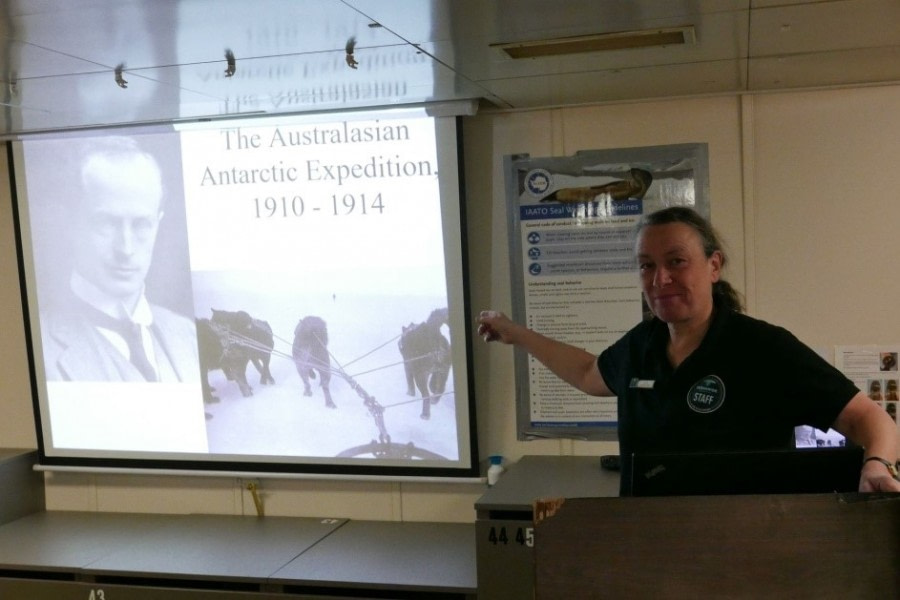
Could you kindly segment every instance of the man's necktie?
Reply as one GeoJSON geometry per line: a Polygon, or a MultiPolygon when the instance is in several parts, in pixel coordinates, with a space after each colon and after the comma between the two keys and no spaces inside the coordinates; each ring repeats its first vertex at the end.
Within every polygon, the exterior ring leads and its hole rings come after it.
{"type": "Polygon", "coordinates": [[[129,352],[129,360],[141,373],[147,381],[157,381],[157,375],[154,368],[150,362],[144,348],[142,338],[141,326],[134,322],[122,320],[122,328],[128,332],[123,336],[128,346],[129,352]]]}
{"type": "Polygon", "coordinates": [[[157,374],[144,349],[142,338],[141,326],[128,319],[117,319],[85,303],[84,309],[90,316],[91,320],[98,326],[111,330],[120,335],[126,342],[129,353],[129,360],[143,376],[147,381],[154,382],[158,380],[157,374]]]}

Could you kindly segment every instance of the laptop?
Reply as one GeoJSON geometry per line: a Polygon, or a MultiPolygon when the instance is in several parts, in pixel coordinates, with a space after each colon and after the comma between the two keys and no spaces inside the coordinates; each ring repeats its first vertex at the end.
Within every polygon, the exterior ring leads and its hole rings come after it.
{"type": "Polygon", "coordinates": [[[857,492],[863,457],[863,448],[855,446],[748,451],[663,453],[634,453],[632,457],[632,496],[718,495],[729,494],[779,494],[857,492]]]}

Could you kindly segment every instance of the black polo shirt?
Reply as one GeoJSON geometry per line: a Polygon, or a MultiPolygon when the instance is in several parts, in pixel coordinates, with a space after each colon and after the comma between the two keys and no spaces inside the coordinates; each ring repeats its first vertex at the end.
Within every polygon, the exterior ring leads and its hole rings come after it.
{"type": "Polygon", "coordinates": [[[637,452],[779,449],[793,447],[793,427],[808,423],[826,431],[858,390],[848,378],[785,329],[717,306],[709,329],[699,347],[674,370],[665,355],[669,337],[667,325],[658,319],[643,321],[600,355],[598,365],[605,382],[618,397],[619,440],[622,459],[623,490],[630,489],[631,454],[637,452]]]}

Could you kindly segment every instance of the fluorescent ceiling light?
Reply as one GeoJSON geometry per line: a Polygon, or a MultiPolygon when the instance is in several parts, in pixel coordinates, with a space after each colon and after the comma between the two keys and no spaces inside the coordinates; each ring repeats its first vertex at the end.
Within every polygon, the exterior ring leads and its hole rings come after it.
{"type": "Polygon", "coordinates": [[[635,31],[619,32],[520,42],[491,44],[491,47],[500,49],[513,59],[532,58],[591,52],[611,51],[627,49],[690,44],[695,43],[695,33],[692,25],[683,27],[652,29],[635,31]]]}

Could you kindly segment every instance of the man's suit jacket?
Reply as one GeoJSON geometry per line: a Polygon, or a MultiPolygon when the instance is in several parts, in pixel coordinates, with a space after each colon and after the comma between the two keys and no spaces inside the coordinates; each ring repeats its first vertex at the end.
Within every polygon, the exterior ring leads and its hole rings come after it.
{"type": "MultiPolygon", "coordinates": [[[[42,338],[47,380],[78,381],[107,381],[112,382],[131,381],[140,382],[145,380],[136,367],[109,342],[77,307],[77,303],[71,303],[48,315],[42,321],[42,338]]],[[[153,338],[159,378],[163,382],[198,382],[200,378],[195,322],[160,306],[151,305],[153,323],[150,329],[153,338]]]]}

